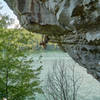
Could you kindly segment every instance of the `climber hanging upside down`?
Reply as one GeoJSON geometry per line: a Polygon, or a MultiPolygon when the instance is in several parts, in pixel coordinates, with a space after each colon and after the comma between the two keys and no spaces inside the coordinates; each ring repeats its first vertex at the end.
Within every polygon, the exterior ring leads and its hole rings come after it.
{"type": "Polygon", "coordinates": [[[46,49],[48,41],[49,41],[49,37],[47,35],[43,35],[42,38],[42,42],[40,42],[40,45],[43,46],[44,49],[46,49]]]}

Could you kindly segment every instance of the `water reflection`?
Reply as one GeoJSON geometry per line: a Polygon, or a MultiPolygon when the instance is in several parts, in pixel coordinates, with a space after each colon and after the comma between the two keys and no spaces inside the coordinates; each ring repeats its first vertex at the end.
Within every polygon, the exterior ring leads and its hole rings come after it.
{"type": "MultiPolygon", "coordinates": [[[[74,64],[75,68],[75,71],[76,75],[79,75],[85,79],[82,81],[82,85],[81,85],[79,93],[80,97],[79,96],[78,100],[95,100],[93,99],[98,100],[100,99],[100,83],[91,76],[92,75],[87,74],[86,69],[84,69],[84,68],[80,66],[71,59],[67,53],[64,53],[60,51],[55,52],[57,51],[54,52],[42,52],[37,54],[37,53],[30,55],[33,56],[35,64],[34,66],[43,65],[43,69],[40,76],[41,80],[42,80],[44,81],[40,84],[43,86],[44,85],[46,81],[46,77],[48,72],[52,71],[53,63],[54,65],[55,61],[64,61],[64,62],[67,66],[68,67],[73,66],[74,64]],[[41,61],[41,63],[40,63],[37,61],[41,61]]],[[[45,100],[43,96],[39,95],[36,98],[36,100],[45,100]]]]}

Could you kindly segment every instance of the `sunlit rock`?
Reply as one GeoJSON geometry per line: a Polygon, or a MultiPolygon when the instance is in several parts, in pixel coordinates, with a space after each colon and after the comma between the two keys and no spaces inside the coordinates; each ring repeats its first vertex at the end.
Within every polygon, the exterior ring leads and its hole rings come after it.
{"type": "Polygon", "coordinates": [[[25,28],[33,32],[41,33],[42,34],[47,34],[50,38],[54,37],[54,41],[55,39],[63,49],[64,51],[68,52],[71,57],[82,66],[86,68],[88,73],[93,75],[96,79],[100,81],[100,0],[5,0],[17,16],[19,20],[21,25],[25,28]]]}

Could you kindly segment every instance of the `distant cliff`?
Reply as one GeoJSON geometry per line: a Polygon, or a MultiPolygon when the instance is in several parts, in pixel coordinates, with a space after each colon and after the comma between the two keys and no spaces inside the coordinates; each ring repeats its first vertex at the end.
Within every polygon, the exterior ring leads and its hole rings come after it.
{"type": "Polygon", "coordinates": [[[100,0],[5,0],[9,6],[14,12],[17,16],[22,26],[30,31],[39,33],[43,34],[47,34],[51,39],[53,38],[63,49],[65,51],[77,62],[82,66],[86,68],[88,73],[93,75],[99,82],[100,80],[100,0]]]}

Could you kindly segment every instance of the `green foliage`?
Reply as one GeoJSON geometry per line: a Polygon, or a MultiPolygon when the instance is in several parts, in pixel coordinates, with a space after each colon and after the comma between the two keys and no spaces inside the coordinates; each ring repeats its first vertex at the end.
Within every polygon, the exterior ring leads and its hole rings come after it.
{"type": "Polygon", "coordinates": [[[8,26],[9,25],[13,23],[13,19],[8,17],[6,14],[5,16],[0,14],[0,28],[7,28],[8,26]]]}
{"type": "Polygon", "coordinates": [[[42,93],[42,91],[40,85],[39,75],[42,67],[41,66],[36,69],[33,69],[32,62],[33,62],[32,58],[28,59],[26,55],[25,57],[25,53],[27,50],[31,50],[32,46],[33,36],[33,34],[28,32],[23,29],[18,29],[20,30],[14,29],[15,30],[1,29],[0,27],[0,94],[1,98],[5,96],[9,99],[7,100],[25,100],[26,97],[29,97],[34,99],[35,95],[35,93],[42,93]]]}
{"type": "MultiPolygon", "coordinates": [[[[14,19],[10,18],[9,17],[8,15],[4,14],[5,15],[1,14],[0,15],[0,28],[6,28],[14,22],[14,19]]],[[[1,1],[0,3],[0,11],[3,7],[1,1]]]]}
{"type": "MultiPolygon", "coordinates": [[[[0,29],[0,45],[3,45],[3,47],[7,48],[8,50],[9,46],[11,51],[11,48],[12,50],[14,53],[15,55],[15,52],[21,51],[20,52],[32,50],[33,45],[37,44],[36,43],[35,41],[36,39],[34,37],[33,33],[27,31],[23,29],[11,29],[13,30],[9,29],[10,30],[6,29],[0,29]],[[12,49],[11,47],[13,47],[12,49]]],[[[0,47],[1,49],[2,47],[2,46],[0,47]]]]}

